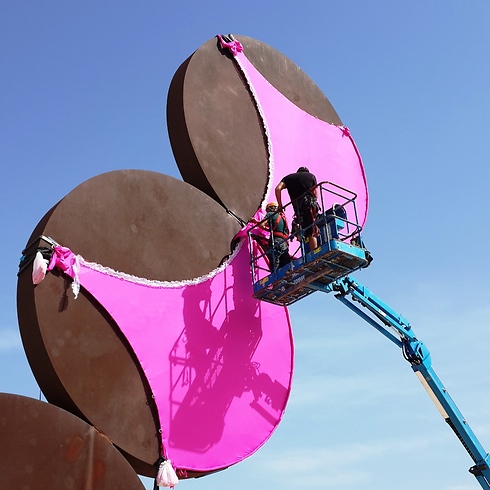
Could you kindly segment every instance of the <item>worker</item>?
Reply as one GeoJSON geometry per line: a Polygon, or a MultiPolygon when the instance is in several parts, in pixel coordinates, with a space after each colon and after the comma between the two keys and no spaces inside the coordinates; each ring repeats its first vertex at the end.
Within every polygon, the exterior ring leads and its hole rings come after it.
{"type": "Polygon", "coordinates": [[[296,172],[285,176],[275,188],[275,193],[279,209],[283,209],[281,194],[284,189],[287,189],[290,199],[292,203],[296,219],[299,224],[300,228],[304,230],[304,236],[308,238],[308,242],[310,250],[315,250],[317,246],[318,227],[314,224],[319,210],[317,180],[314,174],[311,173],[307,167],[300,167],[296,172]]]}
{"type": "Polygon", "coordinates": [[[287,221],[284,213],[279,211],[279,207],[277,202],[269,202],[266,207],[266,214],[263,220],[259,222],[253,218],[251,221],[259,224],[259,226],[270,232],[268,242],[266,253],[269,260],[271,271],[276,270],[291,262],[291,258],[289,254],[288,238],[289,232],[287,221]]]}

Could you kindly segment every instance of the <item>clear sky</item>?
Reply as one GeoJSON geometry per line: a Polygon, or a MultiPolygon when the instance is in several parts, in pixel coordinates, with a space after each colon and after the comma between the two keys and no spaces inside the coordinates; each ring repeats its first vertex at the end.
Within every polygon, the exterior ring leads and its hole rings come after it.
{"type": "MultiPolygon", "coordinates": [[[[244,1],[96,0],[73,2],[65,0],[3,0],[0,4],[0,177],[3,266],[0,284],[0,391],[39,398],[39,390],[27,363],[19,337],[16,313],[16,273],[21,251],[36,224],[51,206],[88,178],[110,170],[132,168],[152,170],[179,177],[166,130],[166,101],[168,86],[177,68],[193,51],[218,33],[242,34],[272,45],[301,67],[326,94],[355,139],[364,162],[370,191],[370,209],[364,237],[375,259],[371,267],[355,276],[408,320],[432,352],[433,366],[486,449],[490,449],[490,397],[486,376],[489,372],[490,308],[490,221],[488,209],[490,110],[490,3],[486,0],[339,1],[321,0],[244,1]]],[[[481,487],[467,471],[472,462],[419,383],[397,348],[329,295],[316,293],[290,308],[296,347],[294,386],[284,418],[270,440],[252,457],[221,473],[178,484],[182,490],[254,489],[417,490],[473,490],[481,487]]]]}

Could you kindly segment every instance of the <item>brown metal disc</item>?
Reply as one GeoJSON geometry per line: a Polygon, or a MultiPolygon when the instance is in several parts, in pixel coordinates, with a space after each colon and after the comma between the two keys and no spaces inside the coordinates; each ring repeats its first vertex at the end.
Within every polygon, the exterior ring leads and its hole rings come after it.
{"type": "MultiPolygon", "coordinates": [[[[267,186],[269,157],[262,122],[246,82],[227,50],[220,49],[218,38],[213,38],[198,49],[182,64],[174,76],[169,91],[167,105],[167,122],[170,140],[176,161],[184,180],[211,196],[246,222],[255,213],[264,197],[267,186]]],[[[263,76],[279,91],[292,102],[305,111],[327,122],[341,125],[341,120],[324,94],[300,68],[279,52],[265,44],[246,36],[234,36],[243,44],[245,54],[263,76]]]]}
{"type": "Polygon", "coordinates": [[[246,36],[235,36],[242,44],[247,57],[264,78],[290,101],[304,111],[324,121],[332,124],[341,125],[342,121],[328,99],[319,88],[304,71],[288,58],[278,51],[264,43],[246,36]]]}
{"type": "MultiPolygon", "coordinates": [[[[154,465],[159,455],[157,417],[153,409],[149,389],[132,350],[114,322],[93,298],[83,290],[75,301],[67,291],[69,284],[61,274],[49,273],[41,284],[33,286],[31,278],[32,267],[27,267],[18,277],[18,318],[25,351],[34,374],[48,401],[84,418],[102,432],[123,451],[139,473],[149,476],[154,474],[154,465]]],[[[230,251],[230,241],[241,226],[223,208],[203,193],[183,182],[157,173],[141,171],[118,171],[98,176],[82,184],[60,201],[40,222],[29,241],[42,234],[47,235],[86,259],[136,276],[159,280],[177,280],[193,278],[212,271],[230,251]]]]}
{"type": "Polygon", "coordinates": [[[92,178],[78,186],[57,204],[41,222],[33,233],[31,239],[43,234],[51,237],[59,243],[88,260],[130,274],[149,279],[165,281],[177,281],[191,279],[207,274],[218,266],[230,252],[230,242],[240,228],[239,223],[212,199],[186,183],[160,173],[138,170],[123,170],[106,173],[92,178]]]}
{"type": "Polygon", "coordinates": [[[37,489],[74,489],[101,490],[121,488],[128,490],[144,490],[144,486],[131,466],[110,442],[94,428],[79,418],[53,405],[21,396],[1,393],[0,398],[0,461],[2,461],[0,480],[4,489],[32,490],[37,489]]]}

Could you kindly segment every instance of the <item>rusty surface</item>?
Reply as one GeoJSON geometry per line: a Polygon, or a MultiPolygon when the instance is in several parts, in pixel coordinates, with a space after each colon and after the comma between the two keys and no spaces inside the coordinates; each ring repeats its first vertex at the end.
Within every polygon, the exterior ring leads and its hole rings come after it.
{"type": "MultiPolygon", "coordinates": [[[[246,221],[255,213],[265,194],[268,176],[268,154],[262,122],[246,83],[227,51],[219,48],[217,38],[213,38],[198,49],[179,67],[170,86],[167,103],[167,121],[169,136],[176,161],[184,180],[205,192],[241,218],[246,221]]],[[[302,70],[285,56],[266,44],[245,36],[235,36],[244,46],[245,54],[263,76],[284,95],[301,109],[327,122],[341,124],[341,120],[324,94],[302,70]]]]}
{"type": "MultiPolygon", "coordinates": [[[[102,307],[84,289],[75,301],[67,291],[70,286],[62,276],[50,272],[38,286],[32,286],[30,266],[19,275],[17,304],[19,323],[24,347],[33,372],[47,400],[89,421],[127,454],[134,467],[141,475],[154,476],[154,465],[159,455],[157,433],[158,425],[146,380],[131,349],[115,324],[102,307]]],[[[83,183],[57,204],[41,221],[29,241],[41,234],[47,235],[86,259],[137,276],[160,280],[188,279],[212,271],[229,251],[229,244],[240,225],[216,203],[184,182],[157,173],[138,171],[120,171],[101,175],[83,183]]]]}
{"type": "Polygon", "coordinates": [[[134,470],[112,444],[95,429],[77,417],[53,405],[21,396],[1,393],[0,398],[0,461],[2,461],[0,481],[2,489],[70,489],[101,490],[121,488],[128,490],[145,490],[134,470]]]}
{"type": "Polygon", "coordinates": [[[177,71],[170,86],[167,105],[167,118],[169,135],[176,162],[185,181],[199,188],[246,221],[259,207],[266,188],[268,173],[268,153],[261,121],[247,87],[232,61],[226,54],[219,51],[216,38],[200,47],[177,71]]]}
{"type": "Polygon", "coordinates": [[[83,289],[74,301],[68,281],[58,275],[48,274],[43,282],[35,287],[30,283],[30,269],[19,276],[18,289],[18,316],[24,348],[32,370],[47,400],[88,421],[109,437],[114,444],[133,456],[138,473],[149,475],[154,475],[153,465],[159,456],[157,415],[149,404],[151,396],[144,376],[134,355],[112,320],[83,289]]]}
{"type": "Polygon", "coordinates": [[[334,124],[341,125],[342,121],[326,96],[304,71],[288,58],[278,51],[264,43],[249,37],[237,35],[236,37],[243,45],[246,56],[260,73],[282,94],[302,110],[324,121],[334,124]]]}
{"type": "Polygon", "coordinates": [[[90,179],[78,186],[57,204],[48,214],[47,220],[43,219],[32,235],[31,239],[42,233],[51,237],[62,245],[71,248],[74,253],[82,255],[86,259],[126,273],[155,280],[175,281],[194,278],[208,273],[219,266],[224,256],[230,253],[230,241],[240,228],[238,222],[224,211],[217,203],[198,190],[181,181],[159,173],[138,170],[121,170],[100,175],[90,179]]]}
{"type": "MultiPolygon", "coordinates": [[[[246,84],[229,55],[218,48],[216,38],[200,47],[179,69],[171,84],[167,108],[169,133],[174,154],[184,179],[196,188],[170,177],[151,172],[126,170],[100,175],[80,185],[51,209],[39,223],[28,242],[45,233],[86,259],[120,271],[149,279],[174,281],[194,278],[206,274],[218,266],[230,252],[230,241],[241,226],[223,207],[245,220],[252,216],[263,199],[268,177],[268,154],[261,121],[246,84]]],[[[86,428],[82,418],[92,424],[117,446],[140,474],[153,476],[158,455],[157,418],[145,378],[132,351],[112,320],[94,299],[83,290],[75,302],[67,292],[68,284],[62,276],[50,274],[36,287],[32,286],[29,266],[18,278],[18,316],[24,346],[35,377],[48,400],[80,417],[75,419],[86,428]]],[[[247,37],[237,36],[244,46],[249,59],[274,86],[300,108],[326,121],[341,124],[340,120],[325,96],[297,66],[273,48],[247,37]]],[[[22,400],[1,397],[0,408],[16,405],[15,411],[30,411],[30,402],[22,409],[22,400]]],[[[130,477],[124,475],[124,482],[115,481],[106,488],[132,488],[130,477]]],[[[3,459],[8,461],[9,446],[2,435],[3,459]]],[[[94,429],[86,429],[91,438],[96,437],[94,429]]],[[[49,481],[48,488],[64,488],[49,481]]],[[[14,420],[0,419],[4,426],[14,420]]],[[[50,426],[51,415],[47,415],[46,427],[50,426]]],[[[65,425],[64,416],[60,416],[61,426],[65,425]]]]}

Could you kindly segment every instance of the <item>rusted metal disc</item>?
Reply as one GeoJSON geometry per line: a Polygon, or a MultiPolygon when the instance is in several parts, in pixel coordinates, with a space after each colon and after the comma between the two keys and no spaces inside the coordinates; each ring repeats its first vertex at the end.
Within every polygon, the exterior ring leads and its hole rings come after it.
{"type": "Polygon", "coordinates": [[[214,201],[200,191],[177,179],[155,172],[136,170],[122,170],[99,175],[79,185],[56,205],[41,222],[33,233],[31,239],[44,233],[88,260],[122,272],[153,280],[170,281],[188,280],[207,274],[220,265],[222,259],[230,253],[230,242],[240,228],[240,224],[214,201]]]}
{"type": "MultiPolygon", "coordinates": [[[[198,49],[182,64],[174,76],[169,90],[167,106],[167,122],[170,140],[176,161],[184,180],[205,192],[231,211],[246,221],[255,213],[265,195],[268,181],[268,150],[262,121],[246,82],[227,50],[220,49],[218,38],[213,38],[198,49]]],[[[245,54],[261,74],[281,93],[300,108],[324,121],[336,124],[342,124],[341,120],[324,94],[300,68],[279,52],[266,44],[245,36],[234,36],[243,44],[245,54]]]]}
{"type": "MultiPolygon", "coordinates": [[[[224,209],[207,196],[185,183],[164,175],[146,171],[118,171],[98,176],[83,183],[57,204],[41,221],[33,233],[30,242],[40,235],[47,235],[86,259],[116,270],[144,278],[165,281],[189,279],[211,272],[230,251],[230,241],[241,226],[224,209]]],[[[27,267],[18,277],[18,318],[25,351],[34,374],[48,401],[84,418],[100,430],[123,451],[139,473],[152,477],[159,452],[157,433],[159,429],[149,389],[132,350],[113,321],[94,299],[84,289],[75,301],[67,291],[69,284],[62,276],[51,273],[38,286],[33,286],[31,278],[32,267],[27,267]]]]}
{"type": "Polygon", "coordinates": [[[5,489],[31,490],[38,489],[74,489],[103,490],[121,488],[128,490],[144,490],[144,486],[131,466],[110,442],[94,428],[79,418],[53,405],[18,395],[0,394],[0,435],[1,487],[5,489]]]}

